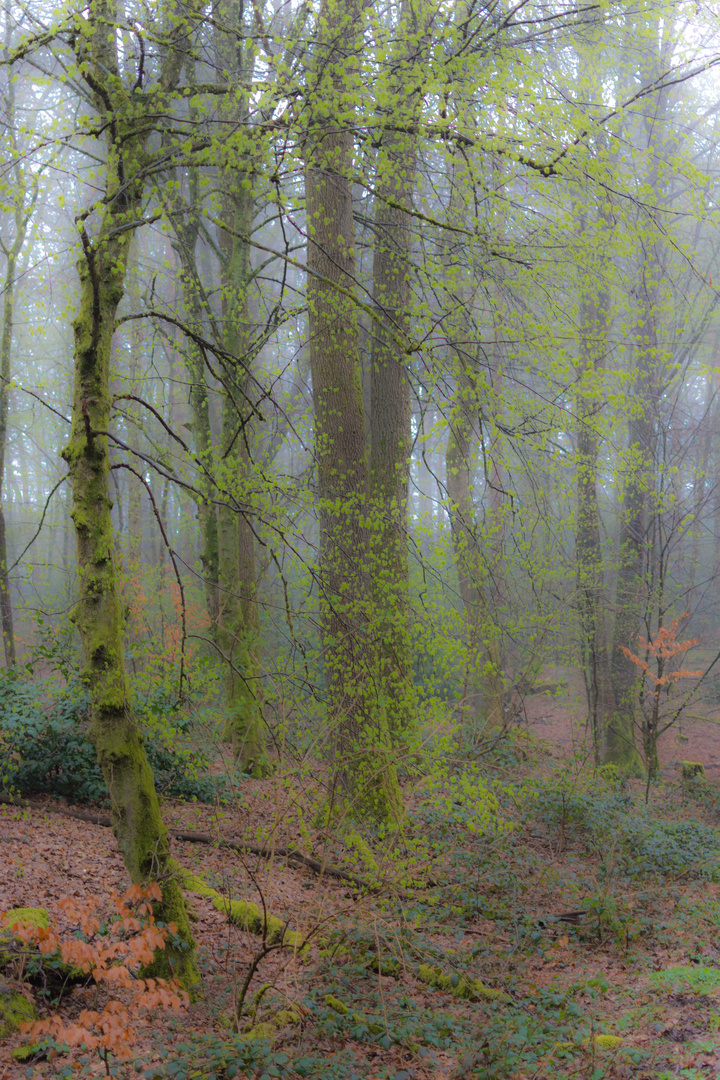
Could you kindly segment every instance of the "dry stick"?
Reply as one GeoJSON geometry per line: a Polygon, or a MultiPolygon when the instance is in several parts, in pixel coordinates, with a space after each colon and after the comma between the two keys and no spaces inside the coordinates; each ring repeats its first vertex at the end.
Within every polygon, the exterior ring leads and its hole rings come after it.
{"type": "MultiPolygon", "coordinates": [[[[242,853],[247,852],[267,858],[271,858],[276,855],[298,862],[319,874],[325,874],[348,882],[360,888],[375,892],[381,891],[379,887],[348,871],[332,866],[293,850],[285,848],[267,848],[242,842],[219,838],[200,832],[169,829],[170,834],[180,840],[195,843],[219,846],[242,853]]],[[[109,827],[113,824],[111,818],[105,816],[88,814],[49,804],[34,802],[5,794],[0,792],[0,803],[54,813],[69,817],[104,827],[109,827]]]]}

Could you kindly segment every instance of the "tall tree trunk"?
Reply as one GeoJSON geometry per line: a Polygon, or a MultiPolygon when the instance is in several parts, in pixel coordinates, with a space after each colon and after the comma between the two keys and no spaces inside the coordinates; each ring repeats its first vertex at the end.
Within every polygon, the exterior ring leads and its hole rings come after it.
{"type": "MultiPolygon", "coordinates": [[[[576,390],[577,502],[576,549],[578,605],[580,625],[580,648],[590,728],[596,763],[611,761],[619,765],[637,765],[633,725],[622,726],[622,715],[617,713],[611,678],[608,648],[603,554],[601,540],[597,485],[599,440],[595,418],[604,401],[600,382],[607,343],[605,320],[608,298],[597,295],[589,281],[582,283],[579,308],[580,360],[576,390]]],[[[580,216],[580,233],[584,233],[584,221],[580,216]]]]}
{"type": "Polygon", "coordinates": [[[716,425],[718,412],[713,384],[713,375],[710,371],[706,378],[706,396],[704,412],[700,435],[700,455],[694,470],[693,483],[693,520],[691,530],[687,577],[687,597],[683,605],[692,617],[694,613],[701,537],[703,529],[703,516],[706,510],[708,478],[708,470],[710,459],[713,435],[716,425]]]}
{"type": "Polygon", "coordinates": [[[371,560],[374,630],[378,638],[378,677],[393,742],[402,745],[411,733],[417,711],[412,673],[412,646],[409,623],[409,581],[407,509],[411,443],[411,402],[406,348],[409,328],[411,287],[411,236],[409,215],[415,186],[417,152],[415,131],[421,96],[413,81],[424,79],[421,62],[428,11],[421,3],[419,12],[404,0],[397,35],[405,52],[402,86],[394,75],[388,93],[393,126],[384,130],[376,171],[375,239],[373,265],[373,302],[378,317],[372,324],[370,395],[370,450],[371,560]]]}
{"type": "MultiPolygon", "coordinates": [[[[218,490],[211,479],[214,463],[209,401],[204,358],[196,342],[188,336],[186,362],[191,383],[189,396],[190,422],[196,456],[200,465],[200,471],[196,484],[203,496],[196,501],[200,536],[200,559],[202,567],[205,599],[211,638],[217,640],[220,612],[218,527],[217,507],[213,499],[218,490]]],[[[176,238],[176,251],[180,259],[186,321],[190,330],[199,335],[203,332],[204,302],[196,262],[196,248],[199,224],[193,209],[198,196],[197,178],[194,169],[191,174],[191,194],[188,218],[183,221],[179,214],[173,215],[176,238]]]]}
{"type": "Polygon", "coordinates": [[[460,595],[466,620],[468,657],[464,692],[463,712],[473,717],[473,723],[496,731],[503,726],[503,684],[501,664],[499,631],[490,611],[486,589],[486,569],[480,548],[479,529],[473,504],[472,487],[472,468],[473,448],[478,438],[472,415],[477,412],[477,385],[467,369],[463,372],[460,361],[456,367],[457,390],[455,403],[449,424],[445,456],[447,498],[460,595]]]}
{"type": "MultiPolygon", "coordinates": [[[[4,508],[4,485],[8,427],[8,416],[15,295],[18,264],[26,238],[31,215],[37,197],[37,183],[32,183],[20,161],[16,160],[8,169],[12,177],[11,196],[14,202],[13,209],[14,236],[9,244],[0,236],[0,248],[6,260],[3,294],[2,330],[0,338],[0,620],[2,628],[5,668],[15,666],[16,658],[12,607],[9,587],[6,522],[4,508]]],[[[3,102],[4,122],[14,141],[15,135],[15,77],[9,76],[3,102]]],[[[6,13],[6,47],[10,44],[12,28],[10,15],[6,13]]]]}
{"type": "MultiPolygon", "coordinates": [[[[82,254],[79,260],[80,298],[74,325],[74,382],[71,436],[62,454],[68,465],[72,487],[80,597],[73,610],[73,620],[81,636],[84,655],[83,677],[91,695],[91,735],[110,794],[113,830],[132,882],[159,881],[163,891],[158,913],[163,922],[176,924],[179,947],[172,942],[156,963],[157,970],[173,972],[190,988],[199,982],[192,935],[180,886],[171,872],[169,844],[142,738],[133,712],[125,670],[123,640],[124,618],[116,574],[109,480],[108,431],[111,411],[110,372],[111,347],[117,309],[123,293],[130,238],[141,217],[144,183],[143,174],[150,131],[122,86],[115,42],[116,9],[108,0],[92,0],[82,42],[82,62],[107,141],[105,192],[95,234],[91,236],[85,223],[81,225],[82,254]]],[[[160,90],[169,92],[180,72],[180,41],[184,42],[188,27],[179,19],[170,31],[168,49],[159,78],[160,90]]]]}
{"type": "MultiPolygon", "coordinates": [[[[238,161],[224,172],[224,214],[228,228],[221,235],[224,258],[222,276],[223,346],[233,360],[226,362],[222,425],[222,458],[228,474],[227,491],[239,503],[249,507],[238,513],[226,505],[219,508],[218,532],[219,578],[220,584],[219,643],[227,659],[225,683],[227,718],[226,729],[232,743],[235,759],[242,769],[257,777],[267,776],[270,766],[266,745],[263,714],[262,674],[259,653],[260,614],[257,599],[255,541],[249,500],[246,496],[252,471],[251,430],[252,411],[247,401],[252,391],[251,368],[251,326],[249,296],[251,276],[250,241],[255,205],[251,159],[243,153],[238,161]]],[[[242,4],[236,0],[224,0],[220,7],[223,26],[231,28],[231,33],[218,33],[217,44],[222,66],[242,83],[244,72],[252,67],[252,44],[237,43],[242,31],[242,4]]],[[[233,105],[232,123],[246,127],[249,123],[249,105],[245,96],[233,105]]]]}
{"type": "Polygon", "coordinates": [[[15,212],[15,240],[9,249],[3,245],[6,262],[3,302],[3,317],[2,336],[0,340],[0,606],[5,664],[6,668],[14,666],[16,661],[12,608],[9,586],[6,525],[3,501],[3,490],[7,441],[9,392],[11,373],[11,358],[17,260],[24,241],[27,223],[23,215],[22,203],[15,212]]]}
{"type": "Polygon", "coordinates": [[[657,445],[657,409],[662,389],[662,377],[665,366],[658,340],[658,299],[648,281],[648,275],[655,275],[661,263],[659,252],[656,261],[646,261],[641,268],[641,303],[635,336],[635,379],[632,411],[629,417],[624,499],[622,510],[619,561],[615,600],[615,617],[611,659],[612,683],[617,709],[614,720],[607,729],[605,761],[624,761],[634,732],[641,729],[637,697],[638,670],[623,650],[623,646],[633,649],[633,640],[641,628],[650,603],[649,576],[652,548],[650,525],[650,501],[655,488],[657,445]]]}
{"type": "MultiPolygon", "coordinates": [[[[143,502],[143,483],[135,476],[128,473],[127,522],[127,540],[126,553],[129,567],[134,574],[141,571],[142,550],[143,502]]],[[[129,323],[130,345],[130,362],[128,375],[132,393],[137,394],[143,359],[144,336],[141,321],[138,317],[129,323]]],[[[139,450],[139,433],[138,426],[141,422],[141,415],[137,403],[128,401],[128,412],[133,422],[130,432],[129,444],[133,450],[139,450]]],[[[134,235],[131,241],[129,253],[128,272],[137,274],[139,259],[139,235],[134,235]]],[[[134,280],[129,299],[130,315],[139,316],[141,310],[138,280],[134,280]]]]}
{"type": "Polygon", "coordinates": [[[372,604],[367,521],[368,471],[365,454],[365,427],[355,300],[355,236],[351,187],[353,143],[352,118],[358,51],[361,47],[362,7],[353,0],[322,0],[308,95],[310,121],[305,148],[305,182],[308,247],[307,298],[321,533],[319,569],[325,685],[335,762],[334,781],[339,794],[357,813],[388,819],[400,814],[401,800],[378,667],[369,633],[372,604]]]}
{"type": "MultiPolygon", "coordinates": [[[[488,576],[487,553],[481,549],[480,527],[473,503],[472,482],[473,458],[480,434],[474,417],[478,416],[481,393],[477,378],[479,359],[474,341],[477,337],[472,317],[475,306],[476,287],[470,279],[457,280],[450,256],[446,261],[446,288],[458,313],[447,320],[451,359],[456,388],[450,419],[445,454],[446,491],[452,538],[458,574],[459,590],[466,621],[468,655],[464,693],[463,711],[470,714],[475,725],[497,731],[504,726],[501,634],[488,594],[488,576]]],[[[472,176],[455,156],[448,218],[451,226],[464,227],[466,218],[467,185],[472,176]]],[[[498,555],[495,551],[489,553],[493,559],[498,555]]]]}

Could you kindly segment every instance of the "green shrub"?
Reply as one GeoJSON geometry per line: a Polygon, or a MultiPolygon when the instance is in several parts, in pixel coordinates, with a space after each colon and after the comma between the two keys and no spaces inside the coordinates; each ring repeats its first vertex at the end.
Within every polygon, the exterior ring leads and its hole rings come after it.
{"type": "MultiPolygon", "coordinates": [[[[0,785],[27,796],[43,793],[64,797],[75,802],[107,802],[107,789],[97,762],[94,748],[89,738],[89,695],[76,676],[61,687],[52,682],[31,681],[25,673],[11,671],[0,672],[0,785]]],[[[207,758],[180,741],[188,732],[191,721],[174,709],[170,702],[158,700],[138,702],[141,727],[144,733],[146,750],[159,792],[180,798],[213,801],[222,793],[220,781],[202,774],[208,766],[207,758]],[[166,722],[160,729],[155,722],[143,724],[143,716],[152,714],[154,719],[162,706],[175,723],[166,722]]]]}
{"type": "Polygon", "coordinates": [[[635,805],[630,795],[615,784],[612,776],[553,776],[525,791],[524,814],[541,819],[548,827],[582,839],[590,850],[599,854],[612,850],[617,867],[628,876],[685,874],[715,880],[720,876],[720,836],[716,830],[695,819],[666,823],[655,819],[652,809],[635,805]]]}
{"type": "Polygon", "coordinates": [[[720,860],[720,838],[716,830],[695,819],[665,824],[645,817],[625,821],[622,833],[623,846],[625,851],[625,870],[629,875],[648,874],[676,875],[685,874],[717,880],[720,860]]]}
{"type": "Polygon", "coordinates": [[[608,833],[616,829],[620,820],[624,818],[633,807],[632,797],[616,785],[612,779],[608,781],[604,776],[575,778],[562,775],[548,778],[529,790],[533,802],[527,803],[527,812],[542,821],[550,828],[575,831],[594,837],[607,837],[608,833]]]}

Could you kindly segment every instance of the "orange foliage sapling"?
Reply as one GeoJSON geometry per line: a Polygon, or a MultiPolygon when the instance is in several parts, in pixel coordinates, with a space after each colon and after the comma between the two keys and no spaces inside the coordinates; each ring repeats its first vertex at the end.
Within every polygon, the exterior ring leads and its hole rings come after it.
{"type": "Polygon", "coordinates": [[[60,955],[64,961],[92,977],[97,985],[106,984],[111,992],[117,988],[126,992],[124,1002],[111,997],[101,1012],[95,1009],[81,1010],[76,1023],[66,1023],[57,1013],[24,1028],[32,1040],[45,1036],[72,1049],[97,1050],[108,1072],[111,1057],[126,1060],[132,1056],[132,1046],[139,1026],[146,1021],[148,1012],[158,1007],[175,1010],[187,1005],[190,999],[174,980],[139,978],[135,973],[141,966],[151,963],[155,952],[165,947],[169,933],[175,932],[174,926],[158,927],[153,916],[152,903],[161,899],[161,890],[155,882],[143,887],[133,886],[121,897],[114,894],[113,938],[100,934],[101,923],[95,914],[99,901],[91,897],[83,904],[68,898],[61,899],[58,906],[69,919],[78,923],[83,938],[61,937],[54,922],[46,928],[31,924],[19,924],[13,931],[16,937],[28,944],[35,944],[42,955],[60,955]]]}
{"type": "Polygon", "coordinates": [[[683,678],[697,678],[703,675],[703,670],[691,671],[683,668],[668,670],[668,661],[698,644],[698,639],[676,640],[680,622],[688,617],[686,613],[672,621],[668,626],[660,627],[654,639],[648,640],[638,636],[639,649],[644,652],[644,658],[622,645],[621,649],[628,659],[639,668],[642,674],[642,683],[639,698],[643,712],[641,723],[645,761],[649,778],[655,778],[659,771],[659,761],[657,743],[659,736],[674,722],[678,714],[664,727],[660,729],[660,697],[662,688],[667,687],[683,678]],[[649,682],[649,702],[646,686],[649,682]]]}

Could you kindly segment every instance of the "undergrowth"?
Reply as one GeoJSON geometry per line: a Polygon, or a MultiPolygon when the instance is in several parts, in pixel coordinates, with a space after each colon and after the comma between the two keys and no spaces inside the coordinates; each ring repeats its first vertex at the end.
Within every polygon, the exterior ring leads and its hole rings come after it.
{"type": "MultiPolygon", "coordinates": [[[[83,803],[107,803],[107,790],[89,734],[89,695],[77,675],[70,672],[67,682],[33,678],[26,670],[0,670],[0,708],[3,718],[0,740],[0,786],[24,796],[48,794],[83,803]]],[[[223,780],[209,775],[210,758],[192,738],[192,721],[177,705],[172,694],[155,692],[136,697],[134,704],[158,792],[183,799],[211,802],[227,797],[227,787],[223,780]]]]}
{"type": "MultiPolygon", "coordinates": [[[[646,806],[642,784],[627,783],[613,770],[594,770],[578,760],[554,767],[543,754],[518,756],[511,742],[495,755],[463,762],[452,745],[437,741],[423,778],[406,781],[407,817],[398,831],[346,823],[335,833],[331,824],[316,825],[317,787],[304,789],[298,770],[265,781],[261,800],[248,780],[237,808],[244,822],[261,806],[265,815],[250,835],[266,847],[279,828],[289,831],[300,850],[317,855],[324,843],[328,859],[365,880],[366,885],[318,878],[298,865],[242,862],[246,882],[265,905],[270,878],[281,882],[281,896],[312,947],[274,962],[263,941],[228,932],[224,956],[204,968],[208,1006],[217,1020],[212,1026],[166,1020],[152,1028],[152,1041],[117,1074],[147,1080],[220,1080],[250,1077],[311,1077],[323,1080],[429,1080],[443,1071],[477,1080],[626,1080],[670,1074],[688,1077],[720,1026],[720,1017],[708,1003],[720,983],[720,952],[714,947],[714,932],[720,923],[720,840],[712,805],[674,783],[654,787],[646,806]],[[243,1007],[223,1025],[223,995],[230,1001],[250,969],[248,955],[258,961],[243,1007]]],[[[237,863],[219,868],[214,860],[205,870],[206,881],[240,898],[237,863]]],[[[73,1075],[89,1075],[83,1062],[73,1075]]]]}

